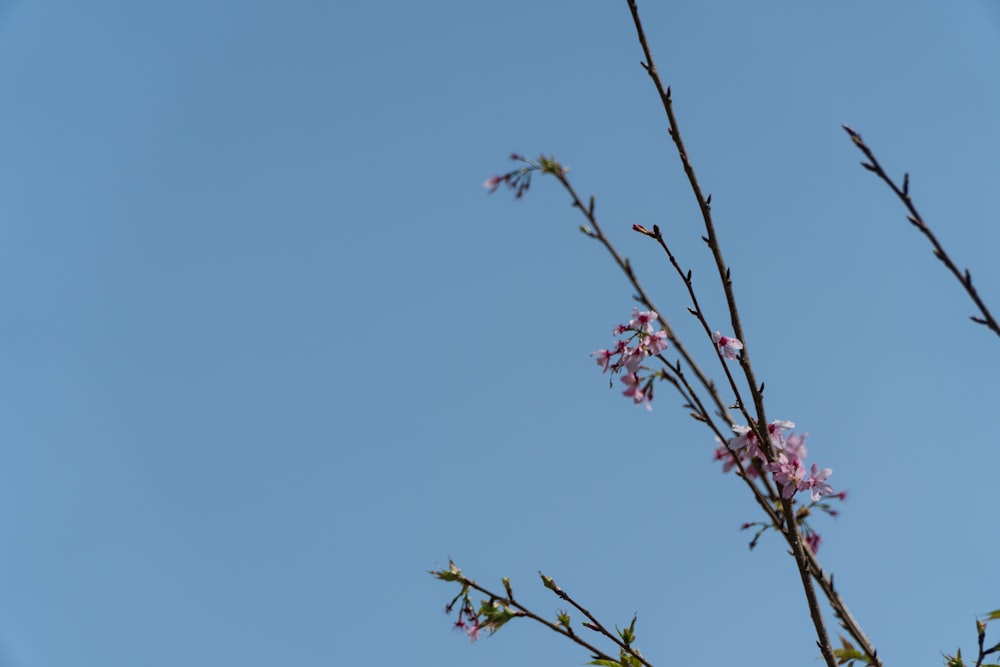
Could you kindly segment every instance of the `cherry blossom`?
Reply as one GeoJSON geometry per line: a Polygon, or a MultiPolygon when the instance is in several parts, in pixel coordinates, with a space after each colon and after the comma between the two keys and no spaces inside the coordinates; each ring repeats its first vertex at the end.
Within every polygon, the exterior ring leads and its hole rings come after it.
{"type": "Polygon", "coordinates": [[[807,487],[810,491],[812,500],[817,501],[823,496],[833,494],[833,488],[825,481],[833,473],[829,467],[818,471],[818,466],[814,463],[811,467],[810,475],[807,481],[807,487]]]}
{"type": "Polygon", "coordinates": [[[743,343],[737,339],[721,335],[719,331],[715,331],[712,335],[712,339],[719,349],[719,352],[727,359],[734,360],[738,360],[738,352],[744,348],[743,343]]]}
{"type": "Polygon", "coordinates": [[[618,340],[613,348],[597,350],[591,354],[604,374],[609,370],[614,374],[625,370],[623,381],[628,387],[623,393],[634,400],[636,404],[644,403],[648,409],[652,409],[649,404],[652,399],[653,383],[654,376],[639,376],[647,357],[659,355],[667,349],[669,343],[667,334],[664,330],[654,331],[654,325],[659,315],[654,311],[640,311],[634,307],[629,323],[616,325],[613,330],[614,336],[626,336],[626,338],[618,340]]]}

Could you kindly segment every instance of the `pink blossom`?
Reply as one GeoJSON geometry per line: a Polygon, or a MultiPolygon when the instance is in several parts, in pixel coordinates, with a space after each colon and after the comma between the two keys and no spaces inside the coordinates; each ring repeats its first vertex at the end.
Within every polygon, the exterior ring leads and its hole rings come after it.
{"type": "Polygon", "coordinates": [[[718,347],[721,354],[727,359],[734,360],[738,360],[738,352],[744,348],[743,343],[737,339],[721,335],[717,330],[712,335],[712,340],[718,347]]]}
{"type": "Polygon", "coordinates": [[[758,458],[764,459],[763,453],[761,449],[756,435],[750,427],[739,425],[732,425],[732,430],[738,435],[728,443],[730,448],[738,452],[745,450],[744,454],[748,459],[758,458]]]}
{"type": "Polygon", "coordinates": [[[631,398],[637,406],[645,402],[647,409],[652,410],[649,402],[651,398],[643,389],[641,385],[641,380],[635,372],[625,374],[622,378],[622,382],[626,384],[627,388],[622,392],[624,396],[631,398]]]}
{"type": "Polygon", "coordinates": [[[596,361],[598,365],[602,367],[602,374],[608,370],[611,359],[615,353],[609,350],[603,349],[590,354],[597,357],[596,361]]]}
{"type": "Polygon", "coordinates": [[[626,347],[622,354],[621,360],[618,365],[624,366],[629,373],[635,374],[641,366],[647,355],[645,351],[641,346],[633,348],[626,347]]]}
{"type": "Polygon", "coordinates": [[[806,458],[807,450],[805,446],[805,440],[809,433],[803,434],[792,434],[785,440],[783,452],[787,458],[801,461],[806,458]]]}
{"type": "Polygon", "coordinates": [[[500,184],[504,182],[506,178],[498,175],[494,175],[484,181],[483,187],[488,190],[488,193],[491,194],[497,190],[500,184]]]}
{"type": "Polygon", "coordinates": [[[821,537],[818,533],[812,532],[805,536],[805,540],[807,544],[813,553],[817,553],[821,542],[821,537]]]}
{"type": "Polygon", "coordinates": [[[625,370],[625,376],[622,380],[628,387],[623,393],[634,400],[636,404],[645,403],[648,410],[653,396],[653,384],[656,374],[641,379],[638,375],[648,357],[660,354],[667,348],[669,343],[667,333],[662,330],[654,332],[654,322],[659,318],[655,311],[640,311],[634,307],[632,314],[632,318],[628,323],[615,326],[613,335],[625,337],[616,341],[614,348],[598,350],[591,354],[604,373],[610,370],[613,374],[625,370]]]}
{"type": "Polygon", "coordinates": [[[800,460],[789,461],[782,454],[777,461],[768,464],[767,467],[772,473],[775,479],[782,487],[781,498],[789,499],[797,492],[808,488],[808,484],[806,480],[806,471],[800,460]]]}
{"type": "Polygon", "coordinates": [[[657,320],[658,314],[653,310],[640,312],[634,307],[632,317],[628,324],[629,328],[648,334],[653,334],[653,322],[657,320]]]}
{"type": "Polygon", "coordinates": [[[806,481],[807,486],[810,490],[812,500],[817,501],[823,496],[833,494],[833,488],[826,481],[832,473],[831,468],[826,468],[819,470],[817,464],[812,464],[810,473],[810,477],[806,481]]]}
{"type": "Polygon", "coordinates": [[[721,445],[714,450],[714,459],[717,461],[723,461],[723,472],[726,473],[730,472],[736,465],[737,454],[730,451],[728,447],[721,445]]]}
{"type": "Polygon", "coordinates": [[[752,465],[752,461],[745,456],[745,452],[739,453],[734,452],[724,445],[720,445],[714,451],[714,459],[718,461],[723,461],[723,473],[727,473],[737,467],[737,457],[741,463],[743,463],[745,472],[748,478],[755,479],[758,475],[756,468],[752,465]]]}
{"type": "Polygon", "coordinates": [[[777,449],[781,449],[785,447],[784,431],[796,427],[793,422],[786,420],[773,420],[768,426],[769,435],[772,445],[777,449]]]}
{"type": "Polygon", "coordinates": [[[654,356],[663,352],[668,346],[668,341],[666,331],[660,330],[646,337],[643,343],[651,356],[654,356]]]}
{"type": "MultiPolygon", "coordinates": [[[[766,459],[755,432],[748,426],[733,424],[732,429],[738,436],[729,442],[730,448],[737,451],[746,449],[748,458],[759,458],[763,463],[766,459]]],[[[768,426],[768,432],[771,443],[776,451],[781,450],[786,446],[784,431],[795,426],[793,422],[785,420],[774,420],[768,426]]]]}
{"type": "Polygon", "coordinates": [[[470,639],[470,641],[474,643],[480,636],[481,631],[482,627],[479,623],[478,618],[473,619],[473,623],[466,628],[466,632],[470,639]]]}
{"type": "Polygon", "coordinates": [[[633,398],[638,405],[645,397],[640,385],[640,380],[636,373],[632,372],[624,375],[621,380],[627,387],[623,394],[624,395],[633,398]]]}

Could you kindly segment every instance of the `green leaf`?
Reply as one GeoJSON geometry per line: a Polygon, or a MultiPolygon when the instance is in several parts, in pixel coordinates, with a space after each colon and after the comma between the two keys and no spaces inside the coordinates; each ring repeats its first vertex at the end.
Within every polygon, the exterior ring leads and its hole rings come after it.
{"type": "Polygon", "coordinates": [[[961,649],[958,649],[955,656],[951,656],[945,655],[945,663],[946,667],[965,667],[965,664],[961,656],[961,649]]]}
{"type": "Polygon", "coordinates": [[[585,664],[592,665],[596,665],[602,667],[621,667],[620,663],[612,660],[598,659],[585,664]]]}
{"type": "Polygon", "coordinates": [[[849,641],[842,635],[838,635],[842,645],[843,649],[853,651],[857,651],[853,644],[849,641]]]}
{"type": "Polygon", "coordinates": [[[993,611],[986,615],[987,616],[987,620],[995,620],[1000,619],[1000,609],[998,609],[993,611]]]}
{"type": "Polygon", "coordinates": [[[833,653],[834,657],[838,658],[838,664],[842,665],[853,660],[863,660],[867,658],[863,653],[853,648],[847,649],[833,649],[833,653]]]}

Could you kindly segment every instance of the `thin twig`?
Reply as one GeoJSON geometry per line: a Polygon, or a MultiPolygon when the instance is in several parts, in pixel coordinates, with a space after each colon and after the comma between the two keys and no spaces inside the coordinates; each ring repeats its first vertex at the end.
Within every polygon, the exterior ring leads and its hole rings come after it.
{"type": "MultiPolygon", "coordinates": [[[[669,87],[664,86],[655,65],[639,14],[635,0],[627,0],[637,34],[645,59],[643,66],[655,86],[668,120],[668,132],[673,141],[701,213],[706,232],[704,239],[711,250],[723,287],[735,336],[745,344],[740,360],[755,406],[758,419],[756,423],[748,425],[755,430],[769,460],[774,460],[774,449],[770,441],[762,392],[755,378],[749,355],[749,347],[743,330],[733,289],[730,271],[724,260],[713,222],[709,198],[703,194],[680,133],[673,106],[669,87]]],[[[801,534],[790,503],[782,503],[785,520],[785,534],[791,546],[818,640],[818,645],[828,667],[836,667],[837,663],[822,616],[816,596],[801,534]]]]}
{"type": "Polygon", "coordinates": [[[848,126],[844,124],[843,129],[849,134],[853,142],[869,160],[860,164],[866,169],[876,174],[882,181],[886,183],[909,212],[907,220],[919,230],[932,244],[934,254],[958,280],[980,311],[981,316],[970,316],[971,321],[986,326],[1000,337],[1000,327],[980,297],[972,282],[971,274],[968,269],[961,271],[952,260],[934,234],[924,221],[914,205],[909,195],[909,174],[904,174],[902,186],[897,185],[888,175],[875,157],[871,149],[865,144],[860,135],[848,126]]]}
{"type": "MultiPolygon", "coordinates": [[[[658,225],[654,225],[652,235],[667,255],[670,262],[686,287],[693,306],[689,310],[698,320],[710,341],[712,340],[712,330],[704,316],[693,287],[692,274],[690,270],[685,272],[670,249],[665,240],[658,225]]],[[[738,407],[748,424],[752,424],[753,420],[748,412],[735,379],[732,375],[717,345],[713,344],[718,360],[728,380],[737,402],[738,407]]]]}
{"type": "Polygon", "coordinates": [[[868,658],[870,667],[882,667],[882,662],[877,656],[877,652],[867,634],[863,631],[844,601],[834,588],[833,576],[824,573],[815,556],[811,551],[807,551],[806,555],[814,579],[824,593],[842,626],[860,645],[862,650],[868,658]]]}
{"type": "MultiPolygon", "coordinates": [[[[516,609],[524,617],[529,618],[570,639],[579,645],[589,650],[594,658],[617,662],[615,658],[597,648],[567,628],[557,623],[545,619],[514,599],[512,592],[508,591],[506,596],[498,594],[461,575],[456,580],[463,586],[477,591],[488,596],[492,600],[497,600],[506,605],[516,609]]],[[[614,641],[618,646],[638,659],[647,667],[654,667],[634,649],[624,646],[619,639],[605,630],[590,613],[585,610],[560,591],[555,592],[560,598],[565,599],[583,612],[591,622],[603,630],[602,634],[614,641]]]]}
{"type": "Polygon", "coordinates": [[[564,170],[552,172],[573,200],[572,205],[583,213],[592,229],[588,235],[597,240],[606,248],[633,286],[640,301],[648,308],[656,312],[661,326],[680,355],[694,372],[700,383],[710,393],[721,417],[731,425],[733,422],[725,403],[715,389],[714,384],[704,373],[675,333],[669,322],[661,311],[656,308],[636,276],[628,259],[621,256],[605,235],[594,212],[594,197],[590,198],[589,206],[585,206],[566,176],[564,170]]]}
{"type": "MultiPolygon", "coordinates": [[[[573,206],[583,213],[592,229],[588,235],[597,240],[607,249],[633,286],[641,302],[649,309],[657,312],[661,325],[680,354],[694,371],[700,383],[708,392],[719,411],[719,415],[730,426],[734,423],[714,383],[706,377],[687,351],[663,314],[654,305],[636,276],[627,259],[623,259],[609,239],[604,234],[594,212],[594,200],[592,196],[589,205],[585,207],[563,171],[557,169],[547,171],[556,177],[573,199],[573,206]]],[[[693,388],[687,381],[680,368],[680,361],[674,368],[661,357],[661,361],[679,378],[686,388],[687,394],[675,384],[684,399],[696,401],[700,415],[724,444],[727,440],[713,423],[693,388]]],[[[750,488],[756,500],[778,529],[782,529],[782,521],[773,506],[757,487],[738,458],[734,456],[741,477],[750,488]]],[[[724,363],[724,369],[737,396],[739,406],[749,423],[753,423],[746,411],[733,379],[724,363]]],[[[763,474],[761,479],[772,501],[778,498],[778,493],[763,474]]],[[[797,524],[793,521],[791,525],[796,526],[795,532],[798,533],[797,524]]]]}
{"type": "Polygon", "coordinates": [[[713,222],[710,203],[711,197],[704,195],[685,147],[673,108],[670,89],[664,85],[656,68],[640,18],[635,0],[627,0],[645,60],[642,65],[654,84],[668,119],[668,132],[675,145],[685,173],[700,210],[706,232],[704,239],[710,248],[722,282],[735,337],[745,344],[739,359],[753,397],[758,419],[756,424],[748,424],[756,431],[763,446],[774,456],[766,426],[767,422],[762,394],[756,381],[750,360],[747,341],[742,326],[733,290],[730,272],[724,260],[713,222]]]}
{"type": "Polygon", "coordinates": [[[616,644],[620,650],[628,653],[636,658],[644,665],[648,667],[653,667],[637,650],[624,642],[617,636],[609,631],[585,608],[579,604],[556,584],[551,578],[542,575],[547,587],[551,589],[559,598],[564,600],[582,613],[588,620],[590,624],[586,626],[598,632],[616,644]]]}

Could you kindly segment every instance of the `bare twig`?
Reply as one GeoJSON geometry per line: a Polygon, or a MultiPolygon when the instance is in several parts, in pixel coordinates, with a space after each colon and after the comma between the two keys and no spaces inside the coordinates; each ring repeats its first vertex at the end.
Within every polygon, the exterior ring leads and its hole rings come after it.
{"type": "Polygon", "coordinates": [[[711,196],[704,195],[684,144],[673,108],[670,89],[664,85],[656,68],[640,18],[635,0],[627,0],[645,60],[642,64],[654,84],[668,119],[668,133],[673,141],[701,213],[706,232],[705,240],[712,252],[723,287],[735,337],[745,344],[740,361],[754,400],[757,422],[748,425],[756,431],[761,443],[773,459],[773,452],[766,426],[767,422],[762,394],[756,381],[750,360],[747,341],[742,326],[733,290],[730,271],[724,260],[713,222],[711,211],[711,196]]]}
{"type": "Polygon", "coordinates": [[[872,172],[887,184],[904,205],[909,213],[907,220],[919,230],[932,244],[934,254],[947,268],[961,284],[980,312],[982,316],[970,316],[971,321],[986,326],[1000,337],[1000,327],[980,297],[972,282],[971,274],[967,268],[963,271],[958,268],[944,249],[936,236],[924,221],[914,205],[909,195],[909,174],[904,174],[902,185],[898,185],[887,174],[870,149],[864,142],[859,134],[846,125],[842,126],[854,143],[869,161],[860,163],[866,169],[872,172]]]}
{"type": "Polygon", "coordinates": [[[588,235],[601,243],[608,251],[629,280],[635,290],[640,302],[657,313],[660,324],[680,355],[695,374],[699,382],[710,394],[721,416],[730,426],[733,422],[725,403],[715,388],[713,383],[704,373],[675,333],[662,311],[656,308],[635,274],[628,259],[621,256],[605,235],[594,212],[595,204],[593,196],[589,199],[589,204],[585,206],[562,169],[556,169],[551,171],[571,197],[573,206],[579,209],[586,218],[591,229],[587,230],[588,235]]]}
{"type": "MultiPolygon", "coordinates": [[[[756,432],[768,459],[773,461],[775,454],[768,432],[762,392],[755,378],[749,355],[749,347],[742,326],[732,284],[730,271],[724,260],[712,217],[709,197],[704,195],[685,147],[673,108],[670,89],[664,85],[656,68],[635,0],[627,0],[639,42],[645,58],[643,66],[655,86],[668,120],[668,132],[675,146],[691,188],[701,212],[706,234],[703,238],[711,250],[723,287],[735,336],[745,344],[740,361],[753,398],[757,415],[757,422],[749,424],[756,432]]],[[[802,537],[790,503],[782,503],[782,510],[785,520],[784,532],[792,549],[810,613],[818,639],[817,643],[828,667],[836,667],[837,663],[812,583],[812,577],[802,537]]]]}

